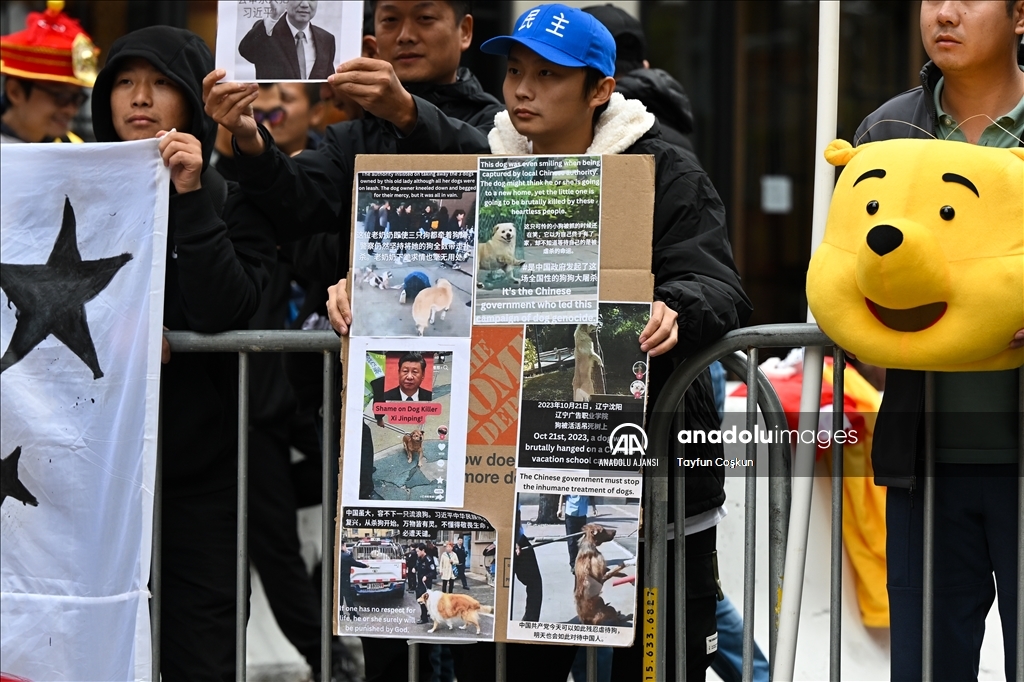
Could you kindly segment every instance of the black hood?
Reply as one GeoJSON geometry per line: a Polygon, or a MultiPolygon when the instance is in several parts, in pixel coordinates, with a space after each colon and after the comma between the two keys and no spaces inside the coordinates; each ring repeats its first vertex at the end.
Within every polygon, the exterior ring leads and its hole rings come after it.
{"type": "Polygon", "coordinates": [[[192,109],[192,123],[189,132],[202,142],[205,169],[213,152],[217,129],[216,123],[203,112],[202,81],[215,68],[212,54],[202,38],[188,30],[166,26],[153,26],[134,31],[118,39],[111,47],[104,67],[97,76],[91,97],[93,126],[97,141],[104,142],[121,141],[113,126],[110,99],[114,79],[122,61],[134,57],[143,58],[180,86],[192,109]]]}
{"type": "Polygon", "coordinates": [[[693,113],[689,99],[680,83],[664,70],[653,68],[640,68],[632,71],[620,78],[616,78],[616,90],[628,99],[636,99],[641,101],[651,113],[657,117],[662,126],[669,126],[685,136],[693,132],[693,113]]]}

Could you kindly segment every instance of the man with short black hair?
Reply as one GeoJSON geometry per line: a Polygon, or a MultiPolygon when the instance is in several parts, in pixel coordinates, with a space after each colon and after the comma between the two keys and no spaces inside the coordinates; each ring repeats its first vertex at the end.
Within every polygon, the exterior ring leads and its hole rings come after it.
{"type": "MultiPolygon", "coordinates": [[[[888,369],[874,436],[872,459],[876,485],[886,485],[887,571],[891,626],[891,679],[898,680],[922,679],[923,496],[914,489],[922,485],[935,485],[934,604],[933,668],[936,680],[977,680],[985,619],[997,595],[1003,637],[1006,680],[1016,676],[1018,573],[1018,484],[1019,415],[1022,409],[1018,395],[1021,369],[985,372],[934,373],[935,427],[935,479],[924,480],[925,372],[888,369]]],[[[921,86],[892,98],[861,122],[853,144],[897,138],[939,138],[994,147],[1024,147],[1024,46],[1024,0],[997,2],[941,2],[925,0],[920,9],[920,34],[930,60],[921,71],[921,86]]],[[[1024,329],[1006,342],[1012,349],[1024,345],[1024,329]]]]}
{"type": "MultiPolygon", "coordinates": [[[[318,232],[338,231],[340,242],[336,280],[347,276],[355,157],[359,153],[401,153],[404,136],[420,135],[458,141],[477,150],[486,149],[486,135],[501,104],[483,90],[473,73],[459,67],[460,57],[472,42],[473,17],[466,12],[466,3],[437,1],[411,2],[384,0],[374,3],[375,35],[364,39],[372,42],[377,58],[358,58],[342,64],[329,79],[331,87],[366,110],[365,118],[328,127],[322,148],[291,159],[275,147],[268,132],[256,123],[250,110],[257,86],[250,84],[216,82],[227,74],[216,70],[206,78],[204,98],[209,115],[234,133],[242,187],[277,227],[280,240],[287,241],[318,232]]],[[[333,287],[327,311],[336,329],[345,334],[352,319],[343,280],[333,287]]]]}

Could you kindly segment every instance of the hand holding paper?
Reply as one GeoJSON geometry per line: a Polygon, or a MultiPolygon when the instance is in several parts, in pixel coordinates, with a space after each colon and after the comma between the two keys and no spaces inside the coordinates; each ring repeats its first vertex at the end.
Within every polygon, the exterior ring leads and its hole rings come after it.
{"type": "Polygon", "coordinates": [[[669,308],[664,302],[656,301],[653,305],[650,319],[639,339],[642,350],[649,353],[652,357],[664,354],[671,350],[676,344],[678,340],[677,313],[669,308]]]}
{"type": "Polygon", "coordinates": [[[239,149],[243,154],[253,156],[261,154],[264,150],[264,144],[254,117],[252,105],[259,95],[258,85],[254,83],[217,82],[226,76],[226,71],[218,69],[205,76],[203,83],[204,110],[213,120],[231,132],[234,136],[239,149]]]}
{"type": "Polygon", "coordinates": [[[333,328],[341,335],[347,335],[352,321],[351,306],[346,279],[342,279],[335,285],[328,287],[329,300],[327,306],[329,319],[333,328]]]}
{"type": "Polygon", "coordinates": [[[389,62],[377,59],[357,58],[337,66],[337,72],[328,78],[328,82],[336,92],[353,100],[366,111],[393,124],[403,133],[409,133],[415,125],[417,116],[415,101],[402,85],[389,62]]]}
{"type": "Polygon", "coordinates": [[[171,169],[171,180],[177,192],[182,194],[200,189],[201,185],[200,180],[203,168],[203,160],[201,143],[191,134],[179,132],[173,129],[169,131],[160,131],[157,136],[160,140],[159,148],[164,164],[171,169]]]}

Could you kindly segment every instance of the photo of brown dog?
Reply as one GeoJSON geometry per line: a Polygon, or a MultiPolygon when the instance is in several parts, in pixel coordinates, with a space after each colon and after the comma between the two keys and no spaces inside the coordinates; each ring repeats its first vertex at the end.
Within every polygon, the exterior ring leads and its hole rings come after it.
{"type": "Polygon", "coordinates": [[[433,634],[443,622],[451,630],[456,622],[461,621],[460,629],[464,629],[471,624],[475,626],[477,635],[481,634],[481,627],[479,621],[479,614],[493,614],[493,607],[481,605],[479,601],[470,596],[452,593],[446,593],[436,590],[429,590],[419,597],[418,603],[425,605],[430,616],[433,621],[433,627],[427,631],[433,634]]]}
{"type": "Polygon", "coordinates": [[[421,467],[423,455],[423,439],[424,431],[417,429],[403,436],[402,440],[408,463],[412,463],[415,455],[417,459],[416,465],[421,467]]]}
{"type": "Polygon", "coordinates": [[[614,539],[616,531],[595,523],[588,523],[582,527],[583,535],[578,542],[579,551],[575,563],[575,589],[574,593],[576,609],[580,624],[597,625],[623,625],[630,618],[605,602],[601,595],[605,582],[621,573],[625,566],[619,565],[609,570],[604,557],[599,549],[600,545],[614,539]]]}

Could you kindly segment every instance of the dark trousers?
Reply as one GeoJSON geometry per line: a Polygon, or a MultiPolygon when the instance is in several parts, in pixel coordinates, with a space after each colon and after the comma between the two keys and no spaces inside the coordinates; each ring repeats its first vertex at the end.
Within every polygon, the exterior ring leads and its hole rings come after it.
{"type": "Polygon", "coordinates": [[[543,589],[542,578],[535,553],[530,543],[523,535],[517,539],[519,554],[513,558],[513,567],[515,579],[524,585],[526,592],[526,603],[524,613],[520,621],[538,622],[540,618],[541,605],[543,600],[543,589]]]}
{"type": "MultiPolygon", "coordinates": [[[[576,646],[519,644],[508,644],[506,651],[507,679],[535,682],[565,682],[569,675],[576,650],[576,646]]],[[[404,640],[361,637],[366,668],[366,682],[391,682],[408,679],[408,643],[404,640]]],[[[453,660],[455,676],[461,682],[494,682],[496,669],[495,646],[492,642],[447,646],[453,660]]],[[[432,664],[434,660],[428,645],[421,644],[419,650],[420,672],[419,679],[425,682],[430,680],[432,671],[442,676],[448,669],[446,660],[441,660],[442,670],[433,671],[432,664]]]]}
{"type": "Polygon", "coordinates": [[[468,587],[466,575],[467,569],[466,565],[463,563],[459,565],[459,569],[458,577],[461,579],[461,583],[464,589],[469,589],[468,587]]]}
{"type": "Polygon", "coordinates": [[[442,591],[446,593],[454,593],[454,586],[455,582],[454,578],[449,580],[442,580],[442,591]]]}
{"type": "Polygon", "coordinates": [[[164,497],[162,508],[162,571],[161,672],[164,682],[189,681],[232,681],[235,676],[235,617],[236,491],[233,487],[211,493],[186,497],[164,497]]]}
{"type": "Polygon", "coordinates": [[[292,484],[288,424],[260,424],[250,429],[249,454],[250,505],[249,510],[249,554],[252,562],[259,574],[273,614],[283,633],[316,672],[320,670],[320,601],[300,552],[301,545],[297,529],[297,502],[292,484]]]}
{"type": "Polygon", "coordinates": [[[373,479],[374,465],[374,455],[372,434],[369,426],[364,422],[362,426],[361,456],[360,469],[360,486],[359,499],[373,499],[374,487],[373,479]]]}
{"type": "MultiPolygon", "coordinates": [[[[587,515],[577,516],[565,515],[565,529],[566,535],[571,535],[580,532],[583,527],[587,522],[587,515]]],[[[567,539],[567,543],[570,568],[574,570],[575,564],[579,549],[579,536],[567,539]]]]}
{"type": "MultiPolygon", "coordinates": [[[[709,642],[717,642],[716,606],[718,589],[716,577],[716,527],[686,537],[686,569],[687,589],[686,612],[686,646],[687,666],[685,679],[689,682],[706,680],[706,671],[715,657],[715,652],[707,653],[709,642]]],[[[614,650],[612,677],[616,682],[638,682],[643,679],[645,664],[643,653],[643,619],[633,619],[638,629],[633,647],[614,650]]],[[[666,664],[666,680],[675,679],[676,656],[673,629],[675,606],[674,577],[674,540],[667,543],[668,561],[668,584],[666,592],[665,613],[660,619],[660,625],[665,630],[666,664]]],[[[637,566],[637,576],[643,576],[643,551],[641,546],[637,566]]]]}
{"type": "MultiPolygon", "coordinates": [[[[1018,465],[936,464],[935,486],[934,607],[934,680],[964,681],[977,679],[985,620],[998,591],[998,606],[1003,635],[1006,679],[1014,679],[1016,662],[1017,544],[1018,465]]],[[[886,510],[888,591],[890,603],[891,680],[898,681],[922,679],[923,490],[888,489],[886,510]]],[[[918,481],[928,484],[919,465],[918,481]]]]}

